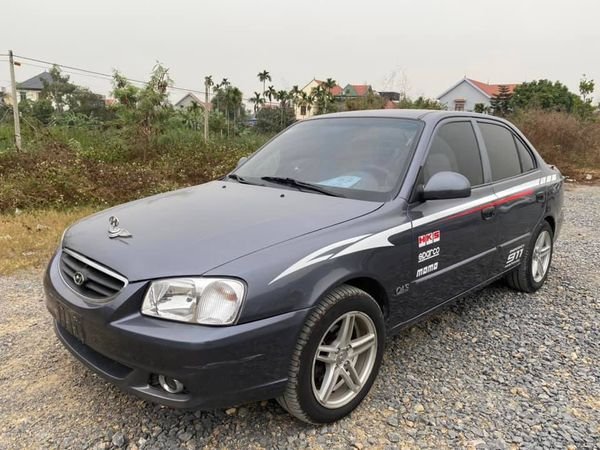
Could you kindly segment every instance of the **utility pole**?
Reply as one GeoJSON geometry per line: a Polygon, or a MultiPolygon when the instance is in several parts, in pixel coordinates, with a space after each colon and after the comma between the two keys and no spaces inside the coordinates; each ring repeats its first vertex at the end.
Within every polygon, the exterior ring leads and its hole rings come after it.
{"type": "Polygon", "coordinates": [[[18,102],[16,84],[14,69],[14,61],[13,54],[12,50],[9,50],[9,61],[11,82],[11,86],[12,106],[14,118],[14,122],[15,144],[18,151],[22,150],[21,136],[20,129],[20,120],[18,108],[18,102]]]}
{"type": "Polygon", "coordinates": [[[209,85],[208,78],[205,78],[205,94],[204,115],[204,136],[205,144],[208,140],[209,120],[209,112],[208,108],[209,96],[209,85]]]}

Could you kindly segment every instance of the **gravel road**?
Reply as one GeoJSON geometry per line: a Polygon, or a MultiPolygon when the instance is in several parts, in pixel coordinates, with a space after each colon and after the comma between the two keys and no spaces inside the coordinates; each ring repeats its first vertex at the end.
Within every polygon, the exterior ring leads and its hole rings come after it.
{"type": "Polygon", "coordinates": [[[27,272],[0,279],[0,449],[27,448],[245,448],[430,448],[505,449],[520,448],[577,449],[600,448],[600,275],[597,259],[600,254],[600,187],[569,186],[566,201],[566,222],[555,252],[552,271],[544,288],[531,296],[513,292],[501,282],[462,300],[395,337],[389,343],[379,379],[362,406],[349,417],[335,424],[321,427],[307,426],[291,418],[273,401],[251,404],[228,410],[184,412],[155,406],[123,393],[89,372],[63,349],[51,331],[51,321],[44,307],[40,272],[27,272]]]}

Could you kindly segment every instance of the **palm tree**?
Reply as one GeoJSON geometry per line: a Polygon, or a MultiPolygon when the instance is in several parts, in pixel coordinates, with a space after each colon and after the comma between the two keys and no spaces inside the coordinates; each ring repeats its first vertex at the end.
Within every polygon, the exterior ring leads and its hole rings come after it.
{"type": "Polygon", "coordinates": [[[288,91],[284,90],[280,90],[276,92],[275,99],[279,101],[280,103],[280,108],[284,109],[287,105],[287,101],[289,97],[288,91]]]}
{"type": "Polygon", "coordinates": [[[300,115],[305,116],[308,109],[308,94],[305,92],[300,92],[298,103],[298,105],[300,108],[300,115]],[[305,111],[304,112],[304,113],[301,112],[305,111]]]}
{"type": "Polygon", "coordinates": [[[280,123],[283,128],[284,117],[284,113],[285,114],[288,112],[286,111],[287,107],[287,101],[290,97],[290,94],[285,90],[279,90],[278,92],[277,90],[275,97],[280,103],[279,102],[280,114],[280,123]]]}
{"type": "Polygon", "coordinates": [[[264,99],[261,95],[261,94],[255,91],[253,97],[248,100],[252,103],[254,103],[254,110],[255,116],[257,113],[260,105],[264,103],[264,99]]]}
{"type": "Polygon", "coordinates": [[[205,87],[207,88],[207,92],[210,93],[210,88],[215,85],[214,84],[212,77],[211,75],[205,77],[205,87]]]}
{"type": "Polygon", "coordinates": [[[277,92],[272,85],[268,87],[268,89],[263,94],[263,96],[268,98],[269,100],[270,103],[275,96],[276,99],[277,92]]]}
{"type": "Polygon", "coordinates": [[[204,135],[205,143],[208,139],[209,128],[208,130],[209,123],[209,116],[210,112],[209,105],[210,89],[214,84],[211,74],[210,76],[205,76],[205,103],[204,108],[205,112],[204,135]]]}
{"type": "Polygon", "coordinates": [[[290,91],[289,93],[290,95],[290,99],[294,108],[296,108],[301,91],[299,89],[298,85],[294,85],[290,91]]]}
{"type": "Polygon", "coordinates": [[[323,85],[327,90],[328,93],[331,94],[331,89],[333,89],[337,84],[337,83],[334,79],[330,78],[327,78],[323,83],[323,85]]]}
{"type": "Polygon", "coordinates": [[[256,76],[260,79],[258,80],[263,83],[263,97],[265,93],[266,80],[267,81],[272,81],[270,74],[267,70],[263,70],[263,72],[259,72],[256,76]]]}
{"type": "Polygon", "coordinates": [[[309,116],[312,109],[312,107],[314,103],[314,97],[311,95],[307,95],[306,98],[307,112],[308,110],[309,116]]]}
{"type": "Polygon", "coordinates": [[[213,89],[213,93],[215,93],[215,97],[213,98],[213,102],[214,102],[216,98],[216,110],[219,111],[220,111],[219,98],[220,97],[219,95],[223,84],[214,84],[213,89]]]}

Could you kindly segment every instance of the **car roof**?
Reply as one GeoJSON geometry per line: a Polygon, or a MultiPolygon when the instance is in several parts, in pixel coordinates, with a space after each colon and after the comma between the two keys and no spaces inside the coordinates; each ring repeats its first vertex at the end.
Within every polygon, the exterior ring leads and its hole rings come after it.
{"type": "Polygon", "coordinates": [[[439,110],[409,109],[381,109],[377,110],[364,110],[343,112],[326,114],[315,116],[305,120],[316,120],[326,118],[341,118],[360,117],[414,119],[427,121],[432,120],[438,120],[447,117],[478,117],[490,119],[490,118],[497,119],[488,115],[470,112],[447,111],[439,110]]]}

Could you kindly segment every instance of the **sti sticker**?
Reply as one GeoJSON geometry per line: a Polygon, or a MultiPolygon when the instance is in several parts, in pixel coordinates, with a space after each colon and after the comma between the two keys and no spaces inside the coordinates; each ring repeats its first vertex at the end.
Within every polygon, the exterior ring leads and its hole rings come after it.
{"type": "Polygon", "coordinates": [[[418,237],[418,247],[420,248],[440,241],[440,232],[441,231],[438,230],[422,235],[418,237]]]}

